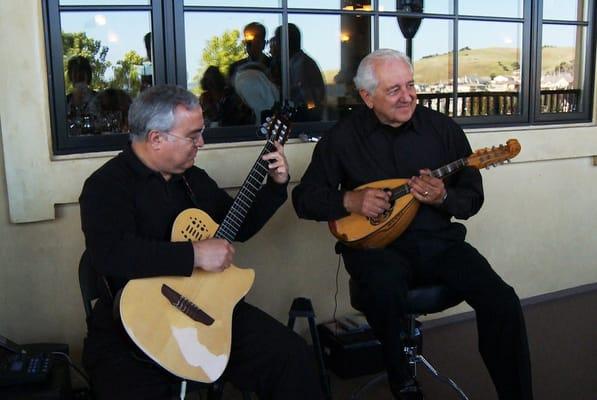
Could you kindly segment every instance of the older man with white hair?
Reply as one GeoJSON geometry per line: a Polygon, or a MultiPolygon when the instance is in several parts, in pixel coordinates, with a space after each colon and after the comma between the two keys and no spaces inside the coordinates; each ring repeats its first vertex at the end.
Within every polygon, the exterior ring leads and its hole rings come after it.
{"type": "Polygon", "coordinates": [[[465,168],[443,180],[432,176],[431,170],[471,154],[471,149],[463,130],[449,117],[417,104],[412,64],[406,56],[394,50],[380,49],[370,54],[361,61],[354,82],[366,107],[354,112],[331,129],[317,144],[311,162],[300,183],[293,191],[293,203],[299,217],[324,221],[336,220],[352,213],[371,218],[378,217],[391,208],[389,192],[379,189],[357,189],[360,185],[384,179],[407,178],[411,193],[421,204],[418,212],[404,233],[382,249],[356,249],[339,242],[336,248],[343,257],[347,271],[359,289],[364,314],[382,344],[391,390],[397,399],[421,399],[422,395],[416,382],[412,379],[404,356],[401,336],[407,290],[421,281],[443,284],[464,299],[476,312],[479,337],[479,349],[501,400],[532,399],[530,364],[525,324],[519,300],[514,290],[495,273],[485,258],[465,240],[466,230],[464,225],[452,221],[452,217],[465,220],[478,212],[484,199],[481,175],[477,169],[465,168]]]}

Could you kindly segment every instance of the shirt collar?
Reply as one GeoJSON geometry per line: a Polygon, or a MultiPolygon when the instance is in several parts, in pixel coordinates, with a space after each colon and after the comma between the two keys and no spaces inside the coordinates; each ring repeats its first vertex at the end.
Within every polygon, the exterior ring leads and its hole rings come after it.
{"type": "MultiPolygon", "coordinates": [[[[134,152],[130,142],[128,142],[122,153],[122,156],[134,172],[142,178],[148,178],[152,176],[157,176],[163,179],[162,175],[158,172],[154,171],[145,165],[134,152]]],[[[174,182],[182,178],[182,174],[173,174],[169,182],[174,182]]]]}
{"type": "Polygon", "coordinates": [[[365,132],[372,132],[377,129],[381,128],[395,130],[400,132],[401,131],[410,129],[414,131],[415,133],[419,134],[423,133],[421,129],[422,125],[420,108],[424,106],[417,105],[411,119],[397,128],[393,128],[388,125],[383,124],[378,118],[374,111],[366,107],[365,116],[365,132]]]}

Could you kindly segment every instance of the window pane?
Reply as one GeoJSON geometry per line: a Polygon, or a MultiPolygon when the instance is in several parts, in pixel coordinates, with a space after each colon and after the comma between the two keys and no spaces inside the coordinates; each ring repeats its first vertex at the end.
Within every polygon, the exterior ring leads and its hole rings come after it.
{"type": "Polygon", "coordinates": [[[73,5],[77,6],[79,5],[86,6],[90,6],[119,5],[150,5],[152,0],[60,0],[60,6],[69,6],[73,5]]]}
{"type": "Polygon", "coordinates": [[[519,100],[521,87],[522,39],[523,24],[513,23],[465,21],[459,23],[458,80],[458,101],[457,116],[504,115],[515,115],[521,113],[519,100]]]}
{"type": "Polygon", "coordinates": [[[123,133],[128,131],[127,123],[128,109],[132,99],[144,88],[152,85],[151,28],[149,12],[61,12],[64,75],[65,79],[67,123],[69,136],[123,133]]]}
{"type": "Polygon", "coordinates": [[[496,17],[506,17],[523,18],[523,8],[524,0],[512,0],[490,1],[468,0],[459,0],[459,9],[458,11],[459,15],[493,16],[496,17]]]}
{"type": "Polygon", "coordinates": [[[421,22],[420,27],[413,40],[412,53],[416,85],[418,96],[418,102],[428,107],[448,115],[453,115],[453,87],[452,83],[454,70],[452,53],[453,43],[453,21],[426,19],[421,22]]]}
{"type": "Polygon", "coordinates": [[[589,0],[543,0],[543,19],[563,20],[582,21],[587,21],[588,7],[589,0]]]}
{"type": "Polygon", "coordinates": [[[187,87],[200,97],[207,125],[211,127],[259,124],[280,99],[279,75],[273,76],[274,66],[266,43],[281,23],[280,14],[186,12],[185,17],[185,32],[187,87]]]}
{"type": "Polygon", "coordinates": [[[371,35],[371,17],[362,15],[320,16],[294,14],[289,16],[289,21],[297,27],[301,37],[301,49],[298,50],[297,40],[292,38],[292,31],[296,28],[289,28],[290,43],[289,80],[289,98],[299,109],[297,121],[331,121],[350,111],[359,101],[358,95],[354,87],[353,79],[360,60],[371,51],[372,42],[371,35]]]}
{"type": "Polygon", "coordinates": [[[288,0],[288,8],[300,8],[323,9],[341,9],[341,8],[349,10],[357,9],[366,9],[371,10],[372,8],[370,0],[361,1],[343,0],[288,0]]]}
{"type": "Polygon", "coordinates": [[[578,112],[582,111],[581,96],[581,90],[584,84],[585,41],[586,30],[582,27],[573,26],[551,25],[543,25],[541,60],[541,113],[578,112]]]}
{"type": "Polygon", "coordinates": [[[185,0],[184,3],[185,6],[213,6],[244,7],[281,7],[281,0],[220,0],[216,2],[212,0],[185,0]]]}
{"type": "MultiPolygon", "coordinates": [[[[423,2],[423,7],[422,12],[428,13],[445,14],[453,14],[453,0],[427,0],[423,2]]],[[[397,3],[407,3],[410,1],[383,0],[379,0],[379,7],[380,11],[396,11],[404,8],[399,5],[397,8],[397,3]]]]}

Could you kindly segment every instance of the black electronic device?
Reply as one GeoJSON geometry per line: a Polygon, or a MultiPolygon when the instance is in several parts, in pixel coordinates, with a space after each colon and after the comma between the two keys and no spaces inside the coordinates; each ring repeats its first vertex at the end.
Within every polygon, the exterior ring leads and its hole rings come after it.
{"type": "Polygon", "coordinates": [[[352,378],[382,371],[384,367],[381,344],[374,334],[363,315],[349,315],[328,323],[319,324],[318,328],[325,364],[328,368],[341,378],[352,378]]]}
{"type": "Polygon", "coordinates": [[[21,346],[0,335],[0,387],[24,384],[44,382],[48,379],[52,363],[50,355],[46,353],[32,353],[28,352],[21,346]]]}

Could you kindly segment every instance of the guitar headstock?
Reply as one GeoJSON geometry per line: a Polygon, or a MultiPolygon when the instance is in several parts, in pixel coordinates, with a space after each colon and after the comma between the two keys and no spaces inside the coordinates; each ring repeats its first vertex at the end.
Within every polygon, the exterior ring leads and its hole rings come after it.
{"type": "Polygon", "coordinates": [[[516,139],[509,139],[505,145],[500,145],[497,147],[485,148],[475,151],[472,155],[467,158],[467,165],[479,169],[484,168],[488,168],[491,166],[496,166],[505,162],[517,156],[520,152],[521,146],[516,139]]]}
{"type": "Polygon", "coordinates": [[[272,116],[267,118],[265,122],[261,126],[259,130],[261,134],[267,137],[267,139],[273,142],[276,141],[282,144],[284,144],[290,133],[290,119],[293,113],[293,109],[287,108],[285,107],[278,111],[272,116]]]}

